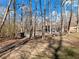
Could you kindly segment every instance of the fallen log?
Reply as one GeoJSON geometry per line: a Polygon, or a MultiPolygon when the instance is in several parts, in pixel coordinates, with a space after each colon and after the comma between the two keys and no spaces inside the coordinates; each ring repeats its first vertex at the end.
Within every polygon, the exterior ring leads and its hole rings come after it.
{"type": "Polygon", "coordinates": [[[15,49],[17,47],[26,43],[29,41],[30,41],[30,39],[25,37],[25,38],[18,40],[17,41],[6,46],[0,48],[0,58],[3,54],[4,56],[4,52],[6,54],[5,52],[10,51],[8,50],[15,49]]]}

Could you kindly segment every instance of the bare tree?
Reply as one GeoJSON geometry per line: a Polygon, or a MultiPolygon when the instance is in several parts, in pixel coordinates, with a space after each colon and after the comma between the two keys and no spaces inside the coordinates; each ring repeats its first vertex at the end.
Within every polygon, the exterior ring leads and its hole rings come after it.
{"type": "Polygon", "coordinates": [[[2,29],[6,20],[7,14],[8,16],[10,6],[12,2],[12,0],[10,0],[7,8],[4,15],[0,28],[0,33],[2,29]]]}
{"type": "Polygon", "coordinates": [[[34,33],[34,38],[36,35],[36,27],[37,15],[37,2],[39,1],[35,0],[35,14],[34,25],[34,31],[33,29],[34,33]]]}
{"type": "Polygon", "coordinates": [[[44,0],[44,19],[41,21],[43,22],[42,25],[42,39],[45,39],[45,26],[46,14],[46,0],[44,0]]]}
{"type": "Polygon", "coordinates": [[[23,5],[22,3],[21,12],[21,34],[23,31],[23,8],[22,10],[23,5]]]}
{"type": "Polygon", "coordinates": [[[62,34],[63,22],[63,17],[62,13],[63,9],[62,10],[63,4],[62,6],[63,1],[61,0],[61,21],[60,25],[61,23],[60,27],[61,25],[60,36],[60,40],[62,40],[62,34]]]}
{"type": "Polygon", "coordinates": [[[30,19],[29,17],[30,23],[30,34],[29,38],[33,37],[32,36],[33,31],[32,20],[32,0],[30,0],[30,19]]]}
{"type": "MultiPolygon", "coordinates": [[[[65,17],[65,9],[66,5],[65,7],[67,1],[69,0],[61,0],[61,25],[62,29],[61,29],[64,34],[65,30],[65,27],[67,29],[67,27],[66,23],[67,19],[65,17]]],[[[56,3],[56,5],[57,5],[57,4],[56,3]]],[[[67,30],[66,30],[66,31],[67,31],[67,30]]]]}
{"type": "Polygon", "coordinates": [[[68,33],[69,33],[71,21],[72,19],[72,0],[71,1],[71,7],[70,14],[70,18],[68,24],[68,33]]]}
{"type": "Polygon", "coordinates": [[[77,25],[76,32],[78,32],[79,31],[78,26],[79,28],[79,13],[78,15],[79,11],[79,0],[77,3],[78,7],[77,5],[77,25]]]}
{"type": "Polygon", "coordinates": [[[16,0],[14,0],[13,3],[14,15],[14,22],[13,20],[14,26],[14,31],[13,35],[15,38],[15,32],[16,34],[15,30],[16,32],[16,0]]]}
{"type": "Polygon", "coordinates": [[[64,13],[65,14],[64,10],[64,6],[67,0],[61,0],[61,27],[63,29],[61,29],[63,33],[65,29],[64,25],[65,27],[64,23],[65,25],[64,21],[65,22],[64,18],[65,20],[64,15],[65,17],[64,13]]]}
{"type": "Polygon", "coordinates": [[[52,7],[51,0],[48,1],[49,9],[49,13],[50,25],[50,34],[52,34],[52,13],[51,15],[52,11],[52,7]]]}
{"type": "Polygon", "coordinates": [[[40,15],[42,18],[42,40],[44,36],[43,25],[43,21],[44,21],[43,17],[42,6],[41,0],[39,0],[40,4],[40,15]]]}
{"type": "Polygon", "coordinates": [[[10,26],[11,28],[10,23],[10,9],[9,7],[9,12],[7,18],[8,16],[8,31],[9,37],[11,35],[10,30],[11,32],[10,26]]]}

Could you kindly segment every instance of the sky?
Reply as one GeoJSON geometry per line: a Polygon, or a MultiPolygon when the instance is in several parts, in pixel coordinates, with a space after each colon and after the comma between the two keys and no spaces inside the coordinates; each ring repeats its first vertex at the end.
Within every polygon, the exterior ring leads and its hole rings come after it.
{"type": "MultiPolygon", "coordinates": [[[[51,6],[52,13],[54,13],[56,9],[57,14],[60,15],[61,11],[61,7],[60,6],[61,0],[51,0],[52,8],[51,6]]],[[[16,0],[17,8],[17,14],[19,14],[19,16],[21,12],[21,8],[20,8],[17,6],[23,3],[28,7],[29,5],[29,0],[16,0]]],[[[5,12],[6,7],[7,9],[8,3],[10,0],[0,0],[0,6],[1,8],[0,9],[0,15],[2,13],[2,14],[5,14],[3,13],[1,11],[2,10],[4,12],[5,12]]],[[[48,5],[48,0],[41,0],[42,8],[42,12],[44,9],[44,1],[46,1],[46,8],[47,8],[46,12],[46,16],[50,15],[48,13],[49,6],[48,5]]],[[[77,10],[77,1],[79,0],[74,0],[73,7],[74,8],[72,8],[74,13],[76,14],[77,13],[76,8],[77,10]]],[[[32,0],[32,14],[34,14],[35,10],[35,0],[32,0]]],[[[71,7],[70,3],[69,5],[70,1],[67,1],[65,7],[66,5],[66,11],[70,11],[70,5],[71,7]]],[[[37,11],[39,17],[40,11],[40,7],[39,0],[36,1],[39,1],[37,3],[37,7],[38,13],[37,11]]],[[[12,7],[11,8],[12,10],[12,7]]],[[[43,13],[44,15],[44,12],[43,13]]]]}

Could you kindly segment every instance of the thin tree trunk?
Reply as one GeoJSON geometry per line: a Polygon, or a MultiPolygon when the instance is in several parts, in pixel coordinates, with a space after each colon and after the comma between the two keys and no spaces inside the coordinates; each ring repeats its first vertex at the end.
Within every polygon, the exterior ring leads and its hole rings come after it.
{"type": "Polygon", "coordinates": [[[14,26],[14,31],[13,35],[15,38],[16,28],[16,0],[14,0],[13,3],[14,15],[14,22],[13,20],[14,26]]]}
{"type": "Polygon", "coordinates": [[[42,40],[44,35],[43,28],[43,21],[44,21],[42,13],[42,7],[41,0],[40,1],[40,14],[42,18],[42,40]]]}
{"type": "Polygon", "coordinates": [[[21,34],[23,31],[23,11],[21,7],[21,34]]]}
{"type": "MultiPolygon", "coordinates": [[[[10,19],[10,13],[9,11],[8,18],[9,23],[8,26],[9,35],[11,38],[11,32],[10,34],[11,30],[10,19]]],[[[10,9],[9,10],[10,12],[10,9]]]]}
{"type": "Polygon", "coordinates": [[[44,2],[44,19],[42,20],[43,24],[42,25],[43,29],[42,32],[43,30],[42,35],[42,39],[45,39],[45,26],[46,14],[46,0],[44,2]]]}
{"type": "Polygon", "coordinates": [[[78,18],[79,14],[78,15],[79,11],[78,13],[79,9],[79,0],[78,2],[77,6],[78,4],[77,11],[77,25],[76,32],[79,32],[79,27],[78,29],[79,25],[79,16],[78,18]]]}
{"type": "Polygon", "coordinates": [[[37,15],[37,0],[35,0],[35,14],[34,25],[34,38],[36,35],[36,27],[37,15]]]}
{"type": "Polygon", "coordinates": [[[48,1],[48,5],[49,5],[49,19],[50,19],[50,34],[52,34],[52,14],[50,15],[50,13],[52,13],[52,5],[51,5],[51,0],[48,1]],[[51,16],[51,17],[50,16],[51,16]]]}
{"type": "Polygon", "coordinates": [[[32,0],[30,0],[30,19],[29,17],[30,21],[30,34],[29,38],[32,38],[33,31],[32,20],[32,0]]]}
{"type": "Polygon", "coordinates": [[[72,0],[71,1],[71,6],[70,17],[68,24],[68,33],[70,33],[70,30],[69,32],[71,23],[72,17],[72,0]]]}
{"type": "Polygon", "coordinates": [[[60,36],[60,40],[62,40],[62,36],[63,26],[63,17],[62,12],[63,14],[62,10],[63,12],[62,7],[63,7],[62,2],[64,1],[61,0],[61,23],[60,27],[61,25],[60,36]]]}

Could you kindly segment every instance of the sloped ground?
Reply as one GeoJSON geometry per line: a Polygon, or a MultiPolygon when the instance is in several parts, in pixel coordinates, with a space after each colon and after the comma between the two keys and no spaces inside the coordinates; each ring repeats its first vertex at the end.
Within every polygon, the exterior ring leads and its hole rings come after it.
{"type": "MultiPolygon", "coordinates": [[[[48,44],[46,41],[40,39],[38,40],[32,40],[23,46],[16,48],[14,51],[13,50],[9,56],[7,56],[7,59],[19,59],[23,57],[23,55],[25,59],[28,59],[26,58],[30,59],[36,55],[40,52],[44,50],[44,48],[46,48],[48,44]],[[19,48],[19,50],[17,49],[19,48]]],[[[5,57],[5,56],[4,55],[4,57],[5,57]]]]}
{"type": "Polygon", "coordinates": [[[64,36],[63,35],[62,45],[59,44],[60,40],[59,41],[59,37],[53,37],[55,38],[51,37],[46,37],[45,41],[44,39],[43,41],[40,37],[40,39],[32,40],[26,44],[17,48],[13,51],[8,54],[3,56],[1,59],[3,58],[6,59],[53,59],[57,57],[61,59],[78,59],[79,57],[79,36],[78,35],[79,33],[71,33],[73,34],[68,34],[64,36]],[[58,48],[59,47],[61,48],[58,48]]]}

